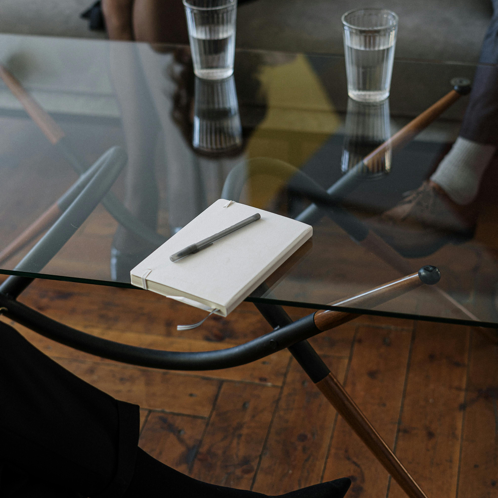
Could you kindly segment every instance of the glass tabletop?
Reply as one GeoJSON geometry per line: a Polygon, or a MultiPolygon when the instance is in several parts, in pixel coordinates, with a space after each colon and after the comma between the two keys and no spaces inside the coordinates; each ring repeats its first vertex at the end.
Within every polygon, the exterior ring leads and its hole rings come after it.
{"type": "Polygon", "coordinates": [[[234,77],[219,81],[205,81],[194,77],[188,47],[130,43],[1,35],[0,119],[4,129],[0,143],[0,273],[130,287],[129,270],[217,199],[227,198],[314,224],[313,238],[268,280],[269,292],[252,300],[318,309],[343,309],[339,302],[429,265],[438,266],[442,279],[436,287],[424,286],[371,310],[356,308],[352,311],[497,327],[498,240],[496,233],[498,207],[495,196],[496,168],[488,168],[479,197],[476,231],[456,239],[446,233],[429,244],[404,242],[401,249],[393,242],[382,214],[396,206],[427,179],[457,138],[468,97],[462,96],[406,145],[386,148],[367,170],[351,169],[376,148],[452,90],[454,77],[472,79],[477,67],[469,64],[395,60],[390,98],[377,104],[364,104],[348,99],[343,57],[254,51],[236,51],[234,77]],[[107,195],[47,264],[23,260],[71,203],[63,196],[109,148],[123,147],[129,160],[107,195]],[[327,206],[322,194],[345,179],[353,186],[327,206]]]}

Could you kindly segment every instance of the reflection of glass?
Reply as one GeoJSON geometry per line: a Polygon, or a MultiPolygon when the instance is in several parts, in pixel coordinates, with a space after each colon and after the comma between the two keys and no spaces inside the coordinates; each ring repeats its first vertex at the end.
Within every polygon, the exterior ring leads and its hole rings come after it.
{"type": "Polygon", "coordinates": [[[193,139],[193,147],[202,151],[214,153],[219,153],[238,148],[242,145],[242,132],[235,84],[233,76],[222,80],[205,80],[196,77],[195,86],[195,97],[193,139]]]}
{"type": "MultiPolygon", "coordinates": [[[[344,174],[350,170],[390,137],[389,99],[376,103],[364,103],[356,101],[350,98],[348,102],[343,149],[341,163],[341,169],[344,174]]],[[[384,153],[368,161],[368,167],[361,168],[360,173],[368,177],[374,178],[389,173],[391,166],[391,149],[387,148],[384,153]]]]}

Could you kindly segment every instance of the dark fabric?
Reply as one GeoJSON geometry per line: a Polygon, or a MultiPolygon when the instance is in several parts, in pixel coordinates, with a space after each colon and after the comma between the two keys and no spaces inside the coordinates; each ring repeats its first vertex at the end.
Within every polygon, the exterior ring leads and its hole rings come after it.
{"type": "Polygon", "coordinates": [[[474,77],[473,87],[460,132],[460,136],[469,140],[482,144],[498,146],[498,66],[479,66],[474,77]]]}
{"type": "Polygon", "coordinates": [[[106,27],[105,20],[100,0],[97,1],[81,14],[80,17],[88,20],[88,26],[90,30],[97,31],[105,31],[106,27]]]}
{"type": "Polygon", "coordinates": [[[498,64],[498,0],[492,0],[493,15],[483,41],[479,60],[481,63],[492,64],[498,64]]]}
{"type": "Polygon", "coordinates": [[[45,482],[26,473],[11,465],[5,464],[3,467],[3,475],[0,479],[1,485],[0,489],[2,498],[87,498],[82,495],[72,491],[57,487],[53,484],[45,482]]]}
{"type": "MultiPolygon", "coordinates": [[[[266,495],[249,491],[223,487],[198,481],[182,474],[164,465],[156,460],[139,448],[137,454],[135,471],[133,479],[126,493],[123,498],[249,498],[265,498],[266,495]]],[[[294,491],[280,496],[284,498],[343,498],[350,486],[351,481],[348,477],[312,486],[294,491]]]]}
{"type": "Polygon", "coordinates": [[[480,65],[477,69],[474,78],[472,91],[469,98],[469,102],[460,132],[460,136],[478,143],[498,146],[498,0],[493,0],[493,15],[482,45],[480,57],[480,65]]]}
{"type": "Polygon", "coordinates": [[[0,322],[0,464],[2,468],[0,480],[0,496],[7,496],[2,490],[9,488],[12,496],[24,496],[16,475],[28,474],[33,479],[26,482],[25,488],[39,482],[41,487],[53,486],[56,494],[61,488],[70,496],[89,496],[116,497],[121,496],[128,486],[134,469],[139,426],[139,410],[137,406],[118,401],[81,380],[54,362],[34,347],[11,327],[0,322]]]}

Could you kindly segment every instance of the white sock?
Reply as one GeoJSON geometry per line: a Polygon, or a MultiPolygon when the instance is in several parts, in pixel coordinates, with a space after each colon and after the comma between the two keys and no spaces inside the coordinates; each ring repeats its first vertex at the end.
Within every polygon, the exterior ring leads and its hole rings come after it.
{"type": "Polygon", "coordinates": [[[437,169],[430,179],[442,187],[445,192],[452,200],[458,204],[463,205],[471,203],[477,194],[482,176],[485,170],[492,158],[497,148],[492,145],[484,145],[459,137],[453,145],[451,150],[440,163],[437,169]]]}

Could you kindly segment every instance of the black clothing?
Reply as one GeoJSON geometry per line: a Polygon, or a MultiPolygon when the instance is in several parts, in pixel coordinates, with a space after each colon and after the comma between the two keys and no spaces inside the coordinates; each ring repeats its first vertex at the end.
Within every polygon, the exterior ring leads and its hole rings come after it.
{"type": "MultiPolygon", "coordinates": [[[[139,431],[139,407],[117,400],[86,383],[44,355],[11,327],[0,321],[0,497],[5,498],[219,498],[266,498],[265,495],[208,484],[191,478],[157,461],[138,447],[139,431]]],[[[305,488],[286,494],[281,498],[343,498],[352,481],[346,478],[305,488]]]]}
{"type": "Polygon", "coordinates": [[[483,42],[479,61],[480,63],[475,73],[472,90],[460,132],[460,136],[481,144],[498,146],[498,0],[492,0],[494,12],[483,42]]]}
{"type": "Polygon", "coordinates": [[[23,496],[22,489],[38,485],[38,481],[49,488],[54,485],[64,491],[66,497],[88,496],[121,497],[131,481],[134,467],[139,434],[139,407],[115,399],[81,380],[40,352],[11,327],[0,322],[0,495],[5,498],[12,496],[23,496]],[[28,474],[32,478],[18,482],[21,474],[28,474]]]}

